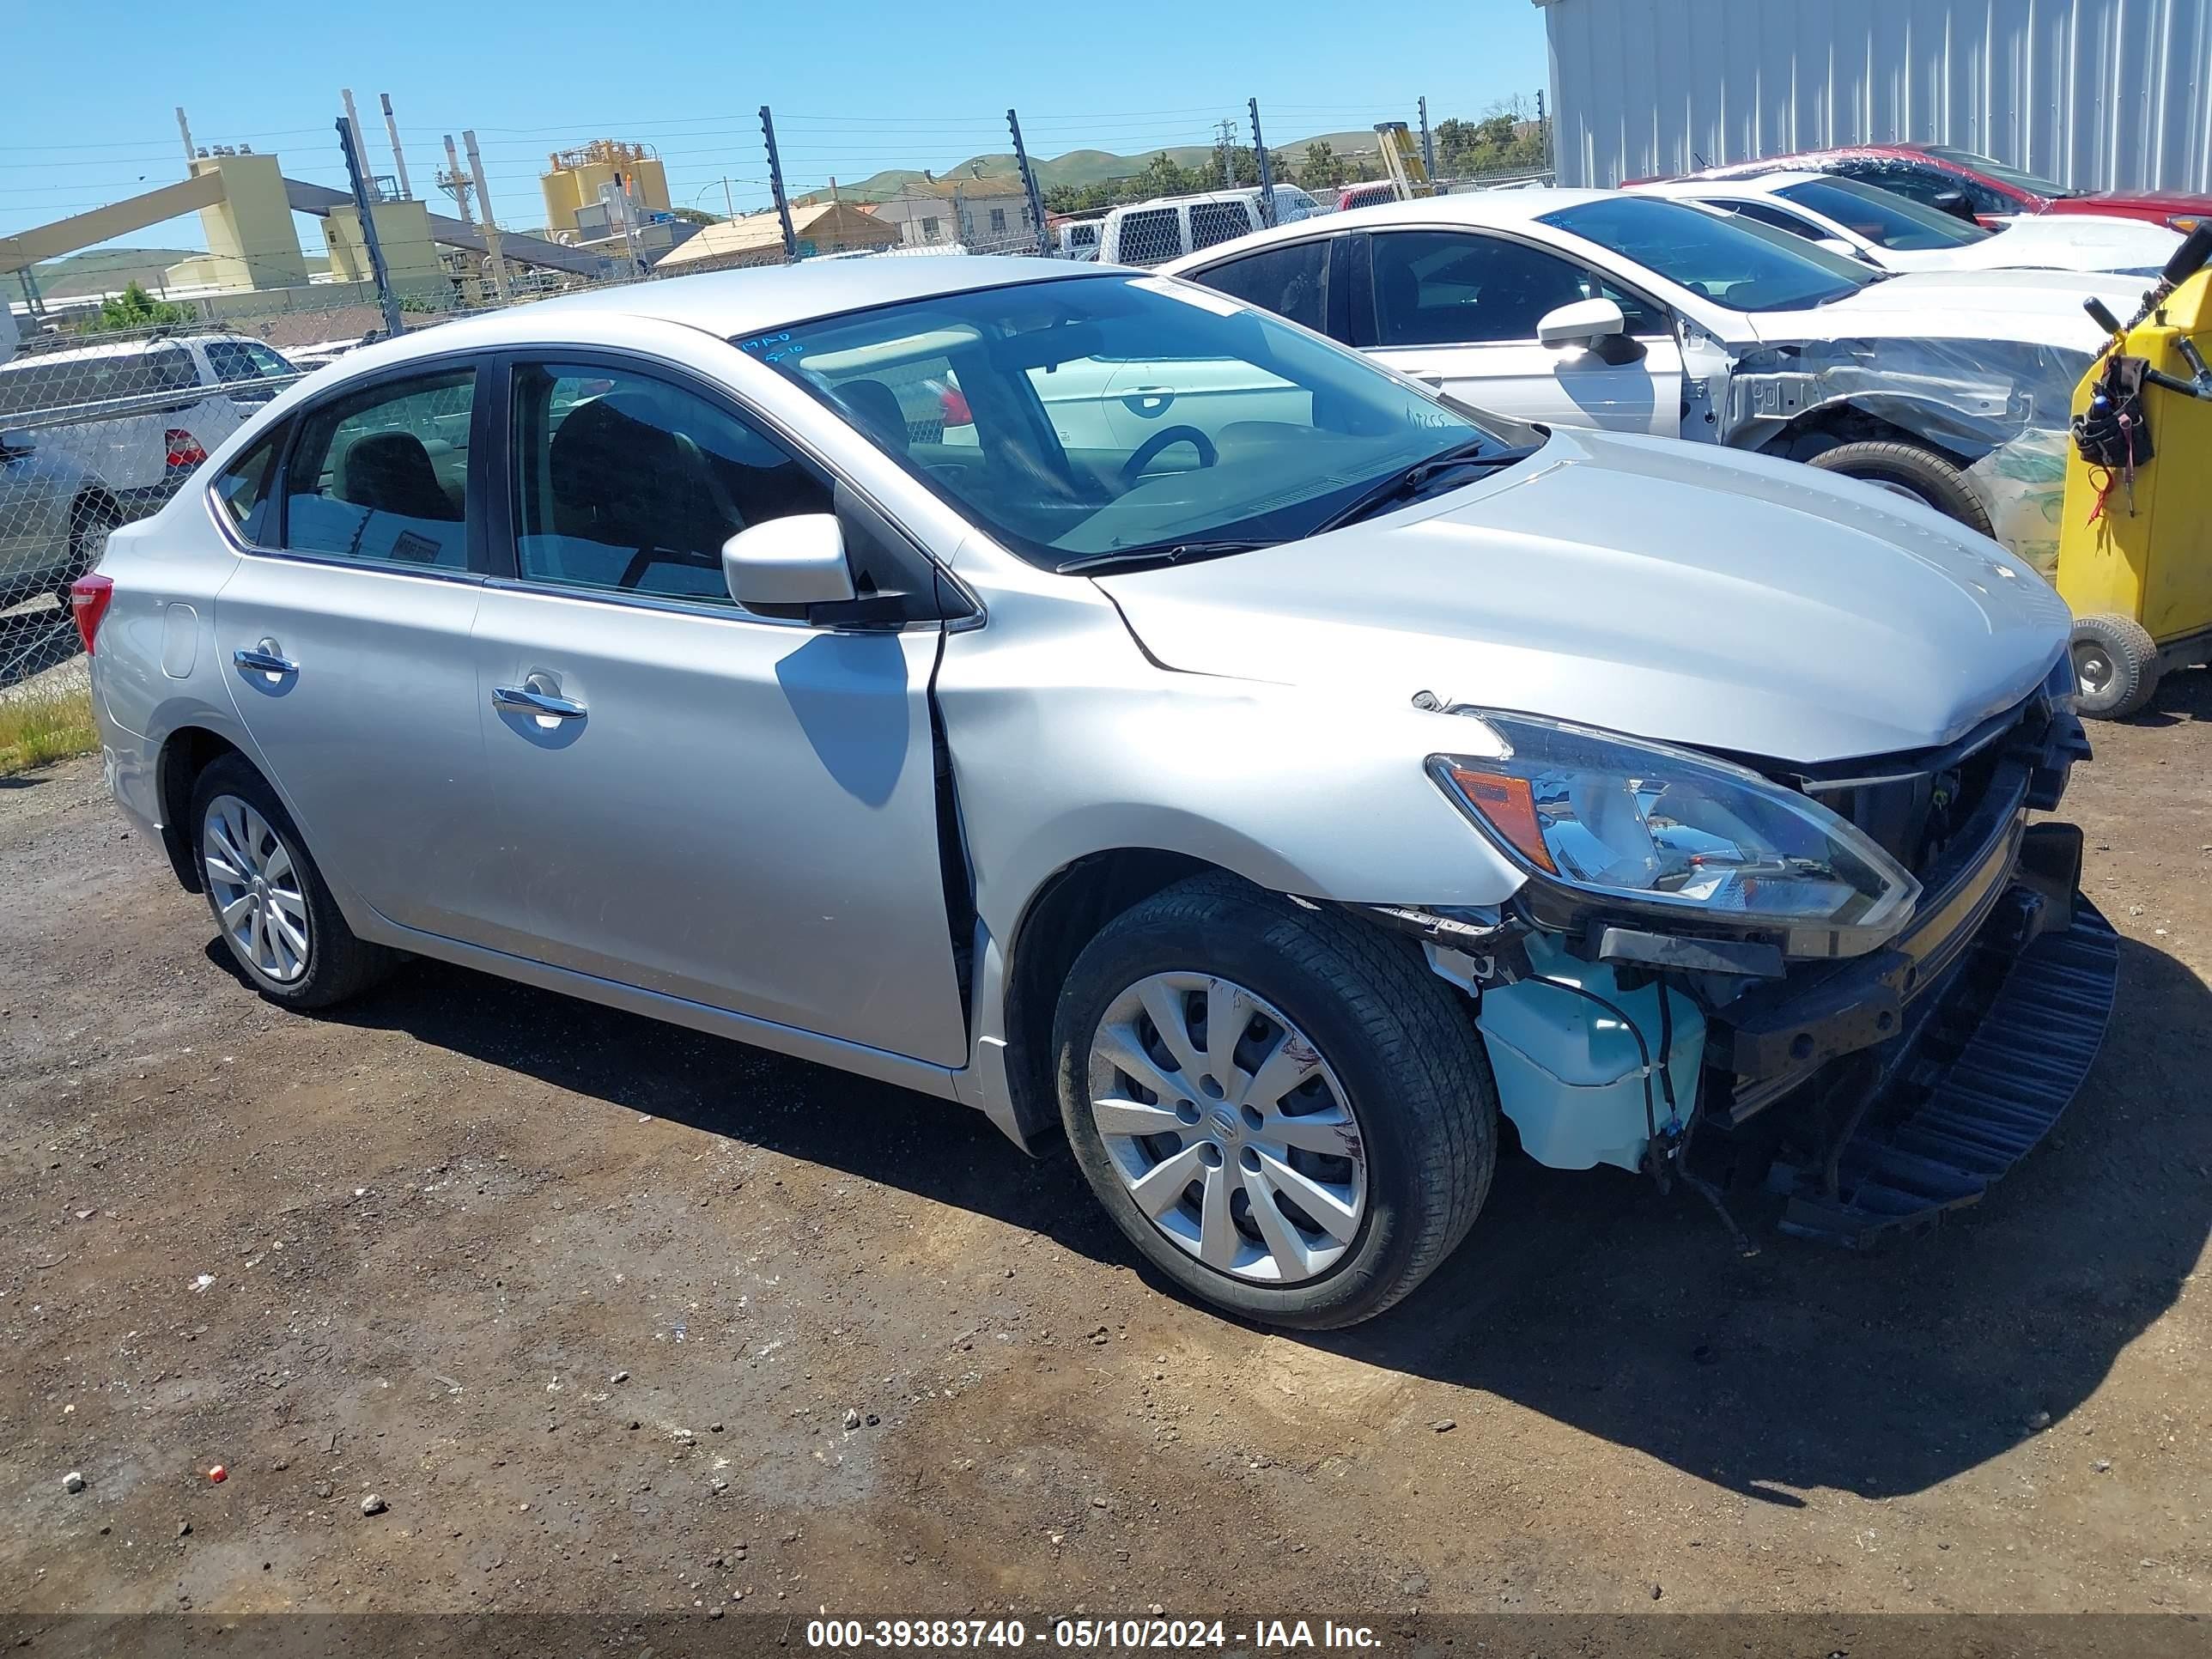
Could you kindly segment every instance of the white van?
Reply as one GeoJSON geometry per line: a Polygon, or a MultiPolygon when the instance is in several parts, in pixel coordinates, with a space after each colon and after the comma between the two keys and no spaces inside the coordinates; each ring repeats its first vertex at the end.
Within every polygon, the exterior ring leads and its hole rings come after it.
{"type": "MultiPolygon", "coordinates": [[[[1162,198],[1114,208],[1105,216],[1099,234],[1097,258],[1102,263],[1151,266],[1267,228],[1261,217],[1261,191],[1255,186],[1186,197],[1162,198]]],[[[1314,197],[1297,185],[1277,184],[1273,187],[1273,225],[1285,225],[1310,216],[1321,210],[1314,197]]]]}
{"type": "Polygon", "coordinates": [[[1077,260],[1094,260],[1097,258],[1100,234],[1105,219],[1102,216],[1062,220],[1053,226],[1054,249],[1059,257],[1077,260]]]}
{"type": "Polygon", "coordinates": [[[161,505],[215,448],[235,431],[251,409],[298,378],[301,371],[270,347],[247,337],[206,332],[26,349],[0,367],[0,424],[33,427],[38,453],[81,466],[112,496],[125,519],[135,518],[161,505]]]}

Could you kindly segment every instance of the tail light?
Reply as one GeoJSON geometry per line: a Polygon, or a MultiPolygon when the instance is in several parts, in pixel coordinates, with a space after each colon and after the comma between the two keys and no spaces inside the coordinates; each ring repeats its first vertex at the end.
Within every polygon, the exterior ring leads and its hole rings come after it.
{"type": "Polygon", "coordinates": [[[69,592],[72,617],[88,655],[94,653],[96,635],[113,596],[113,579],[100,574],[89,574],[75,579],[69,592]]]}
{"type": "Polygon", "coordinates": [[[972,424],[973,419],[971,410],[963,392],[956,387],[947,386],[940,392],[939,398],[942,423],[946,426],[960,426],[972,424]]]}
{"type": "Polygon", "coordinates": [[[166,449],[166,467],[173,470],[195,468],[207,459],[207,451],[187,428],[169,428],[165,432],[166,449]]]}

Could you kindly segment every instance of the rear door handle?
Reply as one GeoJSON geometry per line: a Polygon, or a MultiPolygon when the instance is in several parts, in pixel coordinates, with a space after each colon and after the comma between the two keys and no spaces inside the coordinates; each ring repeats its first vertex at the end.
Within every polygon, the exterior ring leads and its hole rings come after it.
{"type": "Polygon", "coordinates": [[[583,719],[587,713],[585,704],[525,686],[495,687],[490,701],[496,709],[562,720],[583,719]]]}
{"type": "Polygon", "coordinates": [[[259,647],[237,648],[233,654],[234,664],[240,668],[276,676],[288,676],[298,673],[298,665],[273,648],[274,641],[264,641],[259,647]]]}

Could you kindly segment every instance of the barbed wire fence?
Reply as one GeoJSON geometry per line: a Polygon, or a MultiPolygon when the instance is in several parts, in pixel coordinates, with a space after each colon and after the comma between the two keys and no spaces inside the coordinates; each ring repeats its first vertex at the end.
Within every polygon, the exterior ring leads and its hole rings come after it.
{"type": "MultiPolygon", "coordinates": [[[[47,301],[27,266],[0,266],[0,283],[22,287],[27,308],[0,322],[21,336],[12,355],[0,350],[0,695],[76,654],[68,586],[98,562],[112,530],[160,508],[258,406],[316,368],[369,342],[562,293],[719,270],[833,259],[955,254],[1039,256],[1149,266],[1267,226],[1395,198],[1541,180],[1548,147],[1540,97],[1534,128],[1512,112],[1430,127],[1425,98],[1410,122],[1381,121],[1268,148],[1260,106],[1094,117],[1053,113],[937,117],[923,123],[854,111],[778,117],[764,106],[756,125],[701,117],[678,136],[723,141],[686,155],[713,172],[692,201],[720,189],[725,216],[645,209],[621,193],[575,216],[575,229],[520,230],[496,212],[491,178],[520,179],[528,134],[493,135],[491,166],[475,131],[442,135],[428,192],[410,190],[392,124],[396,178],[374,173],[351,108],[335,121],[334,162],[305,155],[279,179],[289,210],[321,218],[330,267],[313,273],[301,257],[212,250],[163,275],[196,278],[47,301]],[[904,168],[919,142],[974,153],[946,173],[904,168]],[[738,191],[763,204],[739,211],[738,191]]],[[[1309,129],[1348,110],[1287,106],[1273,118],[1309,129]]],[[[196,159],[218,168],[276,162],[225,147],[196,159]]]]}

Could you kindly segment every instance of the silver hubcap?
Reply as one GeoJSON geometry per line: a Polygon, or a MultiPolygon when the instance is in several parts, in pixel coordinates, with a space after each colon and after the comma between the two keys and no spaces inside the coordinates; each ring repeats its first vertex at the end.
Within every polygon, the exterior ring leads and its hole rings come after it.
{"type": "Polygon", "coordinates": [[[2113,665],[2101,651],[2092,649],[2076,651],[2075,660],[2078,684],[2084,691],[2100,692],[2107,686],[2114,677],[2113,665]]]}
{"type": "Polygon", "coordinates": [[[311,927],[308,909],[291,853],[262,816],[247,802],[226,793],[210,802],[203,829],[204,860],[213,899],[228,940],[240,957],[261,976],[279,985],[295,981],[307,972],[310,953],[311,927]]]}
{"type": "Polygon", "coordinates": [[[1165,1237],[1209,1267],[1247,1281],[1286,1286],[1328,1272],[1356,1237],[1366,1208],[1369,1177],[1361,1130],[1341,1086],[1309,1039],[1272,1006],[1234,982],[1195,972],[1154,975],[1128,988],[1111,1004],[1092,1037],[1088,1073],[1092,1115],[1108,1155],[1133,1199],[1165,1237]]]}

